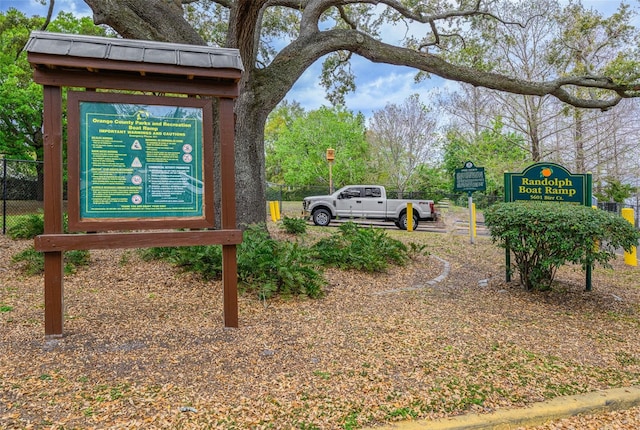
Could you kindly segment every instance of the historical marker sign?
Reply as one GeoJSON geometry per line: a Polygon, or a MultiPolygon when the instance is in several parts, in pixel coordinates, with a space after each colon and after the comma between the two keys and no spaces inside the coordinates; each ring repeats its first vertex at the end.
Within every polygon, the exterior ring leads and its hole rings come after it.
{"type": "Polygon", "coordinates": [[[470,242],[474,244],[474,239],[475,223],[472,194],[475,191],[482,191],[486,190],[486,184],[484,168],[482,167],[477,167],[470,161],[466,161],[463,168],[455,170],[455,179],[454,187],[455,191],[464,191],[468,192],[469,222],[469,230],[470,242]]]}
{"type": "Polygon", "coordinates": [[[454,184],[455,191],[468,191],[466,192],[482,191],[486,190],[485,172],[483,167],[476,167],[471,161],[467,161],[462,169],[455,169],[455,186],[454,184]]]}

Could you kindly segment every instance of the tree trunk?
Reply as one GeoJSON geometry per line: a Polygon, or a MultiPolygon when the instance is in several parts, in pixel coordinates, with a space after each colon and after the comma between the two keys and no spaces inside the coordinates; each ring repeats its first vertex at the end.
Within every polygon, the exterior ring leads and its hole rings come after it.
{"type": "Polygon", "coordinates": [[[539,105],[536,104],[536,100],[532,97],[524,97],[528,127],[528,133],[530,140],[532,161],[535,163],[541,161],[541,147],[539,127],[539,105]]]}
{"type": "Polygon", "coordinates": [[[574,109],[574,142],[576,150],[575,157],[576,157],[575,162],[576,173],[585,173],[586,167],[585,159],[584,142],[584,129],[583,112],[578,109],[574,109]]]}
{"type": "Polygon", "coordinates": [[[250,91],[243,91],[237,101],[235,109],[236,115],[236,137],[235,141],[237,222],[242,227],[251,224],[265,222],[266,216],[266,184],[264,138],[264,129],[267,115],[252,99],[250,91]]]}

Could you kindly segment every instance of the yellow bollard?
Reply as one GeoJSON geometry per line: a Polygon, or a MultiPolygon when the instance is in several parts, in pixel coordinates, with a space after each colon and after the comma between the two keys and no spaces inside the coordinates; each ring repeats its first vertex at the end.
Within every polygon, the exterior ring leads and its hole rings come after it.
{"type": "Polygon", "coordinates": [[[270,215],[273,222],[275,222],[277,221],[276,216],[275,203],[274,201],[270,201],[269,203],[270,215]]]}
{"type": "MultiPolygon", "coordinates": [[[[637,266],[638,261],[637,260],[637,248],[632,246],[631,252],[624,252],[624,258],[625,264],[632,266],[637,266]]],[[[629,221],[633,226],[635,217],[634,214],[634,210],[630,208],[623,208],[621,212],[623,218],[629,221]]]]}
{"type": "Polygon", "coordinates": [[[407,219],[407,231],[412,232],[413,230],[413,211],[412,204],[410,201],[407,205],[406,213],[407,219]]]}
{"type": "Polygon", "coordinates": [[[281,201],[275,201],[274,203],[276,211],[276,219],[279,220],[281,219],[280,202],[281,201]]]}
{"type": "Polygon", "coordinates": [[[476,207],[475,203],[472,203],[472,220],[473,236],[474,238],[477,237],[477,226],[476,207]]]}

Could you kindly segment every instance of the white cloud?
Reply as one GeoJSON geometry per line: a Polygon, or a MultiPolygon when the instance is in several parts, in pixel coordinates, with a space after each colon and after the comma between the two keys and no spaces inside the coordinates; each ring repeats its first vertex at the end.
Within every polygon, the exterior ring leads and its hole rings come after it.
{"type": "MultiPolygon", "coordinates": [[[[365,59],[359,57],[353,59],[352,67],[356,77],[356,91],[345,96],[345,102],[348,109],[354,112],[362,112],[366,117],[370,117],[374,111],[381,110],[388,104],[402,104],[410,95],[419,93],[424,104],[429,104],[429,93],[435,89],[453,85],[447,81],[436,76],[418,83],[414,80],[417,70],[406,67],[372,63],[365,59]]],[[[321,86],[318,79],[321,69],[320,62],[317,62],[304,73],[286,97],[287,100],[299,102],[307,111],[317,109],[323,105],[330,106],[329,102],[325,97],[325,91],[321,86]]]]}
{"type": "MultiPolygon", "coordinates": [[[[28,16],[33,16],[37,15],[43,17],[47,15],[49,4],[43,5],[35,0],[0,0],[0,11],[5,11],[11,8],[15,8],[28,16]]],[[[56,0],[54,4],[54,11],[53,16],[54,18],[62,11],[70,13],[77,17],[90,16],[93,14],[85,2],[80,0],[56,0]]]]}

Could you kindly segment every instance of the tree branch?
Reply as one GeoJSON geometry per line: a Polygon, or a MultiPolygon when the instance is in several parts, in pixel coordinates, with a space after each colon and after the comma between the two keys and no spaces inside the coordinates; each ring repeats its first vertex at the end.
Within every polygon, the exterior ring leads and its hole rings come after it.
{"type": "MultiPolygon", "coordinates": [[[[296,68],[300,68],[300,74],[315,60],[329,53],[339,50],[351,51],[373,62],[407,66],[447,79],[487,88],[516,94],[540,96],[551,95],[562,101],[575,107],[605,110],[615,106],[624,98],[634,97],[640,89],[640,85],[620,85],[603,76],[585,76],[565,77],[550,81],[534,82],[490,72],[485,72],[450,63],[434,55],[384,43],[356,30],[336,29],[318,33],[299,39],[281,51],[268,69],[277,68],[286,63],[291,67],[291,61],[295,60],[296,68]],[[573,96],[566,88],[571,86],[606,90],[609,94],[609,98],[589,99],[573,96]]],[[[293,83],[298,75],[296,71],[292,77],[293,83]]]]}

